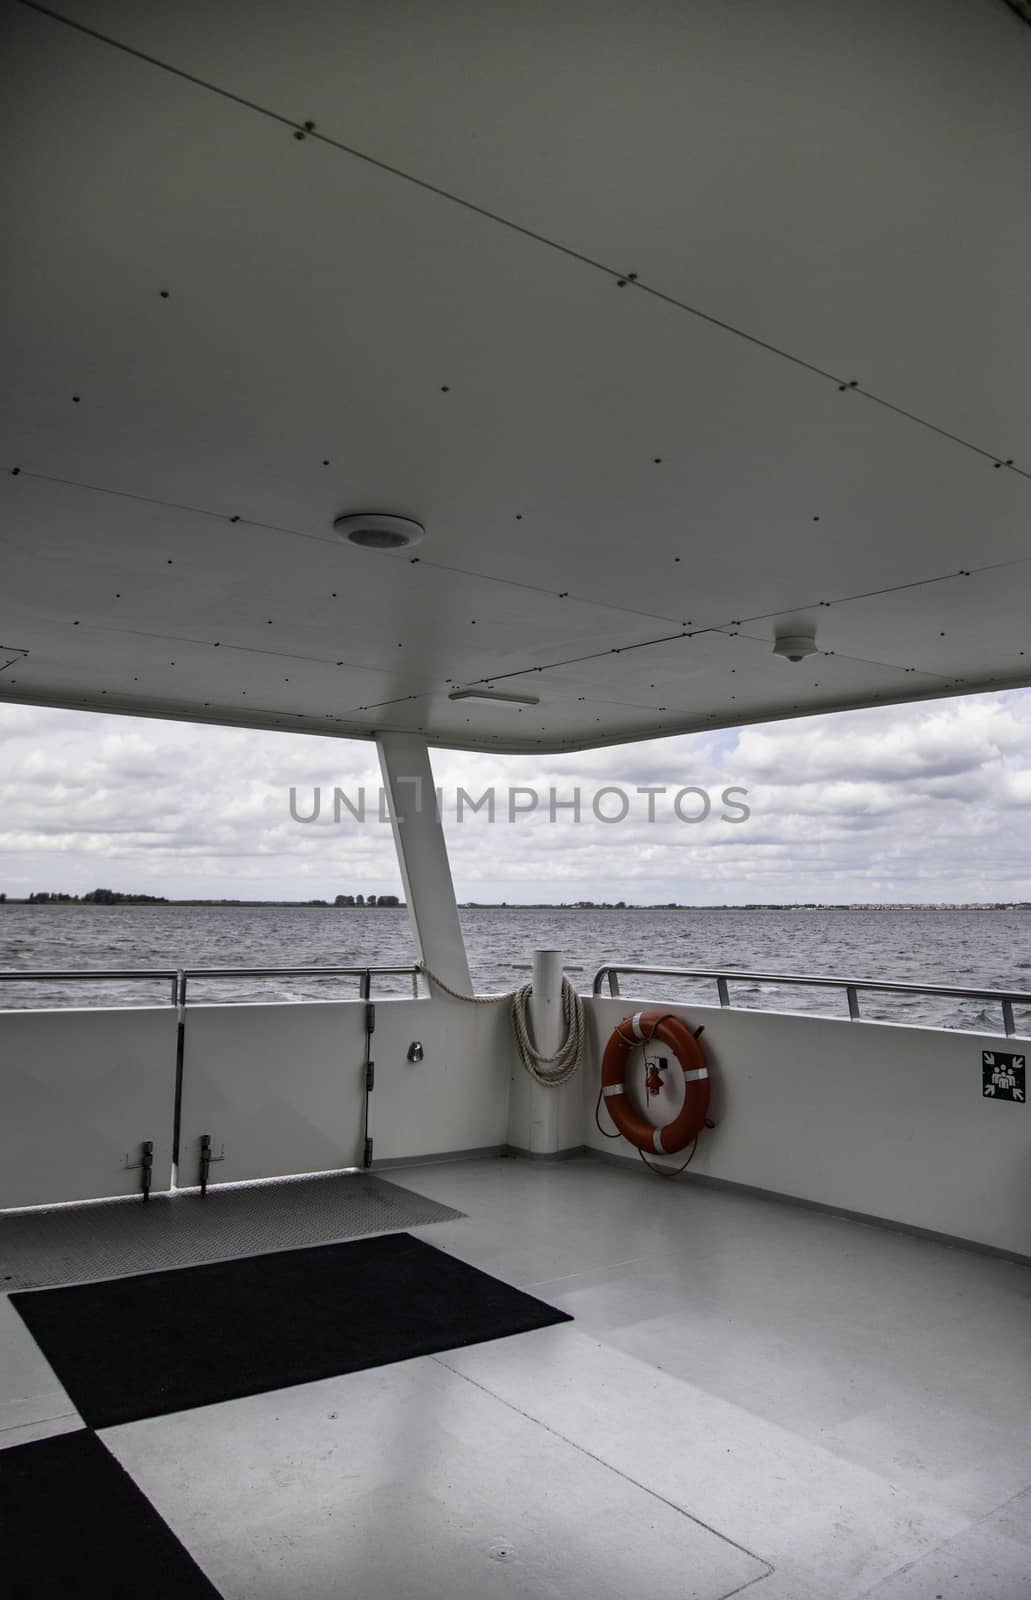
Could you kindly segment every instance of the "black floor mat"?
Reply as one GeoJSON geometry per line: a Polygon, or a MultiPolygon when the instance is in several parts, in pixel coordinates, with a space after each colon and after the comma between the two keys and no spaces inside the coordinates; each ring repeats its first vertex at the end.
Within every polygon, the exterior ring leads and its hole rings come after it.
{"type": "Polygon", "coordinates": [[[283,1252],[93,1284],[14,1294],[11,1298],[83,1418],[93,1427],[106,1427],[442,1351],[570,1320],[566,1314],[405,1233],[349,1243],[283,1252]]]}
{"type": "Polygon", "coordinates": [[[0,1450],[0,1592],[9,1600],[155,1600],[218,1600],[218,1593],[144,1495],[91,1430],[77,1431],[0,1450]]]}

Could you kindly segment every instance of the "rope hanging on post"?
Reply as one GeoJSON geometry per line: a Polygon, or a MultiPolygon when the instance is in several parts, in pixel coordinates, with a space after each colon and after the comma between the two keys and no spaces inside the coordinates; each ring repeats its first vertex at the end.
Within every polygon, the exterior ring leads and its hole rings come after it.
{"type": "Polygon", "coordinates": [[[509,993],[490,996],[469,996],[453,989],[430,971],[424,962],[418,962],[418,969],[439,989],[455,999],[476,1004],[510,1003],[515,1042],[523,1067],[536,1082],[546,1087],[558,1087],[567,1082],[577,1073],[583,1059],[585,1036],[583,1000],[567,978],[562,980],[562,1007],[567,1036],[553,1056],[546,1056],[539,1052],[531,1036],[528,1009],[533,990],[531,983],[509,993]]]}
{"type": "Polygon", "coordinates": [[[512,997],[512,1019],[517,1048],[524,1068],[534,1081],[546,1087],[557,1087],[571,1079],[578,1070],[582,1060],[584,1044],[584,1013],[582,1000],[567,978],[562,979],[562,1002],[563,1018],[566,1025],[566,1037],[553,1056],[544,1056],[537,1049],[530,1035],[528,1007],[533,990],[531,983],[522,987],[512,997]]]}

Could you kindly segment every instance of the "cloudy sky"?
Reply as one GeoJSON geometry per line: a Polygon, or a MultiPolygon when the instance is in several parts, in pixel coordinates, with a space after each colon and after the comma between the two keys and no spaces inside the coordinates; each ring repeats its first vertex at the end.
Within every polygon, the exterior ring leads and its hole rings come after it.
{"type": "MultiPolygon", "coordinates": [[[[783,722],[560,758],[478,756],[444,751],[434,753],[459,899],[486,902],[602,900],[731,904],[753,901],[931,901],[1031,899],[1031,690],[783,722]],[[460,785],[476,799],[493,787],[496,818],[455,808],[460,785]],[[549,791],[568,801],[580,789],[580,822],[567,806],[549,818],[549,791]],[[748,792],[729,806],[720,797],[729,785],[748,792]],[[598,810],[624,820],[602,823],[593,813],[598,810]],[[650,798],[636,791],[647,786],[666,789],[650,798]]],[[[0,705],[0,890],[15,898],[42,889],[81,893],[97,886],[182,897],[301,899],[400,891],[389,823],[378,820],[379,775],[374,746],[366,743],[0,705]],[[334,787],[357,807],[364,787],[368,812],[360,825],[342,804],[334,822],[334,787]],[[309,816],[319,789],[322,814],[309,823],[291,817],[291,788],[298,816],[309,816]]]]}

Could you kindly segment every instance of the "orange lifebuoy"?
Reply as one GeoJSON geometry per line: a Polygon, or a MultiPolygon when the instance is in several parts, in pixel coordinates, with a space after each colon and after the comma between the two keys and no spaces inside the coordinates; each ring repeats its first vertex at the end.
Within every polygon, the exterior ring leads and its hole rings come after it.
{"type": "Polygon", "coordinates": [[[637,1013],[625,1018],[616,1026],[606,1046],[602,1062],[601,1091],[611,1120],[622,1135],[639,1149],[665,1154],[677,1153],[692,1142],[704,1126],[709,1099],[709,1071],[696,1036],[680,1018],[659,1009],[637,1013]],[[653,1039],[665,1045],[675,1054],[684,1076],[684,1103],[677,1116],[663,1127],[656,1127],[634,1110],[627,1095],[626,1068],[630,1051],[653,1039]]]}

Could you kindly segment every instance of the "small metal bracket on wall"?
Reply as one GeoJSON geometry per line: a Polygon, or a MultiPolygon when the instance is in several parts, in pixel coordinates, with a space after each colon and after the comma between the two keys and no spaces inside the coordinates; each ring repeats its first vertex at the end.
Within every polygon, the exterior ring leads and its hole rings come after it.
{"type": "Polygon", "coordinates": [[[200,1139],[200,1187],[202,1196],[206,1195],[208,1184],[211,1164],[225,1160],[225,1148],[223,1143],[220,1152],[217,1156],[212,1154],[212,1140],[210,1134],[203,1134],[200,1139]]]}
{"type": "Polygon", "coordinates": [[[141,1159],[136,1162],[131,1162],[127,1153],[125,1160],[125,1170],[139,1170],[141,1175],[141,1189],[142,1197],[145,1202],[149,1199],[152,1183],[154,1143],[148,1140],[141,1143],[141,1159]]]}

